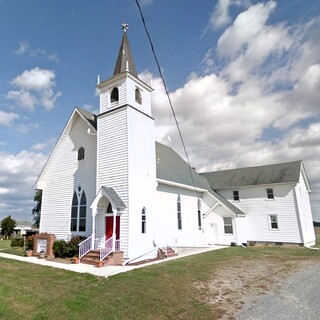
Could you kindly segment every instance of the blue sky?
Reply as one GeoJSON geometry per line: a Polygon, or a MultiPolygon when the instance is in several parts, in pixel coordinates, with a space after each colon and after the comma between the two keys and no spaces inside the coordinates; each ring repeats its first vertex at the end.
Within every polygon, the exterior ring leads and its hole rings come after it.
{"type": "MultiPolygon", "coordinates": [[[[200,171],[213,170],[299,160],[304,160],[312,189],[311,200],[314,217],[320,221],[320,28],[320,2],[311,0],[256,1],[238,0],[202,1],[182,0],[139,0],[145,17],[178,118],[192,164],[200,171]]],[[[75,106],[81,107],[93,112],[98,109],[98,98],[95,91],[98,73],[103,81],[112,75],[122,35],[121,22],[129,23],[128,35],[136,66],[143,79],[153,78],[153,114],[156,120],[157,139],[181,152],[181,146],[145,32],[134,0],[108,0],[82,1],[0,0],[0,219],[10,214],[17,220],[31,220],[33,185],[43,165],[75,106]]]]}

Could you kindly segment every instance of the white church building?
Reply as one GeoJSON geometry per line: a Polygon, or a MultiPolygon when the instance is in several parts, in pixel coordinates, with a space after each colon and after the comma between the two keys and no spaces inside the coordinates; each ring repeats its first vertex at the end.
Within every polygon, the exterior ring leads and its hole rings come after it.
{"type": "Polygon", "coordinates": [[[54,234],[57,239],[69,239],[74,236],[88,237],[81,246],[81,256],[94,249],[98,249],[103,252],[102,259],[111,252],[122,251],[125,259],[140,259],[156,256],[159,247],[200,247],[215,244],[222,245],[255,243],[298,244],[310,246],[316,244],[309,198],[310,185],[302,161],[198,174],[171,148],[155,141],[155,128],[151,102],[152,88],[138,77],[130,50],[127,34],[125,29],[113,75],[96,86],[100,92],[100,112],[96,115],[79,108],[74,109],[67,123],[36,182],[35,189],[42,190],[42,203],[40,232],[54,234]]]}

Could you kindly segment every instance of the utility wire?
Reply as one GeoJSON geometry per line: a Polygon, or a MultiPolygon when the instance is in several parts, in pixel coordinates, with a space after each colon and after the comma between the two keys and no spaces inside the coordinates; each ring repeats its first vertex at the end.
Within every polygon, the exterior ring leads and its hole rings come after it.
{"type": "Polygon", "coordinates": [[[154,58],[156,62],[159,73],[164,86],[165,90],[169,103],[175,122],[178,131],[182,144],[184,151],[189,167],[190,176],[192,180],[193,187],[196,189],[191,169],[191,166],[189,158],[184,141],[178,122],[176,116],[172,103],[167,87],[166,83],[163,76],[157,56],[155,52],[155,51],[152,40],[147,27],[146,24],[142,10],[138,0],[135,0],[142,20],[143,25],[149,41],[154,58]]]}

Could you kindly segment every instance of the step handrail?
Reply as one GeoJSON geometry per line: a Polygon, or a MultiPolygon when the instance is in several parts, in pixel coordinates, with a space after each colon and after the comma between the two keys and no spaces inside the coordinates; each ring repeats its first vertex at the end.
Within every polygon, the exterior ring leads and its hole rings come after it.
{"type": "Polygon", "coordinates": [[[100,261],[104,260],[113,250],[113,236],[112,236],[107,240],[105,241],[104,246],[103,248],[100,248],[100,261]]]}
{"type": "Polygon", "coordinates": [[[92,239],[93,235],[91,235],[91,236],[84,240],[78,244],[79,248],[79,258],[81,258],[85,255],[90,251],[92,250],[92,239]]]}

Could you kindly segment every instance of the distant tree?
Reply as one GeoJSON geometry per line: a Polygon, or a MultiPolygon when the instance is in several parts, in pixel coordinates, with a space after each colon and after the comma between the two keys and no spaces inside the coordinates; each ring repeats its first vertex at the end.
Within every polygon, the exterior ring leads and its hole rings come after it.
{"type": "Polygon", "coordinates": [[[33,222],[33,226],[39,228],[40,224],[41,209],[42,199],[42,190],[37,190],[34,196],[34,201],[37,202],[37,203],[33,209],[32,210],[33,222]]]}
{"type": "Polygon", "coordinates": [[[9,238],[13,235],[14,229],[16,226],[16,221],[13,219],[12,219],[10,215],[8,217],[4,218],[1,222],[1,233],[4,237],[6,239],[11,239],[9,238]]]}

